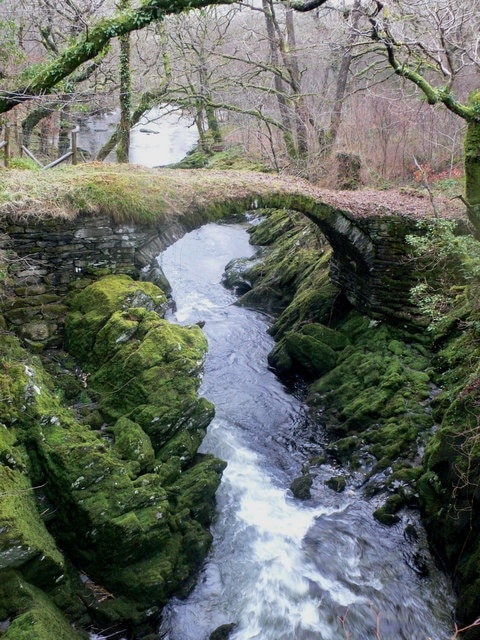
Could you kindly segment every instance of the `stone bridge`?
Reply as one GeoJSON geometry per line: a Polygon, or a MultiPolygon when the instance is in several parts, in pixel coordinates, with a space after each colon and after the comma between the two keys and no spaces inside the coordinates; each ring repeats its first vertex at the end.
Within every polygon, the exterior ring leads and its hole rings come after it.
{"type": "MultiPolygon", "coordinates": [[[[132,211],[128,222],[119,222],[114,210],[107,213],[104,205],[88,202],[67,219],[25,211],[20,223],[18,213],[12,211],[0,218],[0,230],[3,234],[3,244],[16,252],[19,258],[12,270],[16,283],[17,294],[25,293],[23,309],[35,303],[35,296],[63,296],[71,281],[85,274],[90,267],[101,267],[138,276],[140,270],[149,267],[160,252],[185,233],[207,222],[221,219],[238,212],[264,207],[291,209],[304,214],[320,228],[332,247],[331,278],[355,308],[373,317],[386,316],[397,321],[411,318],[408,290],[412,279],[412,265],[405,257],[405,235],[414,232],[419,218],[433,214],[429,198],[399,192],[366,190],[343,192],[320,189],[301,180],[258,173],[130,169],[130,188],[135,189],[136,175],[149,177],[149,187],[160,194],[150,222],[143,221],[132,211]]],[[[114,180],[117,169],[97,169],[88,174],[89,185],[95,179],[105,181],[106,172],[114,180]]],[[[450,210],[451,204],[437,203],[443,216],[459,214],[450,210]]],[[[14,313],[7,316],[12,323],[25,323],[25,314],[14,313]]],[[[48,311],[48,300],[41,308],[48,311]]],[[[140,187],[145,190],[144,179],[140,187]]]]}

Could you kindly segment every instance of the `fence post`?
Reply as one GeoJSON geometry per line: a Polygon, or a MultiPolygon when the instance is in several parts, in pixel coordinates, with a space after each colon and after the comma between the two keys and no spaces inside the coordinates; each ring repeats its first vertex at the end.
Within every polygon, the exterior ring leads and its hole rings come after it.
{"type": "Polygon", "coordinates": [[[71,132],[71,136],[72,158],[72,165],[76,165],[78,160],[77,136],[77,135],[79,131],[80,130],[78,126],[71,132]]]}
{"type": "Polygon", "coordinates": [[[4,164],[7,169],[9,167],[10,149],[10,124],[6,124],[5,127],[5,136],[4,157],[4,164]]]}

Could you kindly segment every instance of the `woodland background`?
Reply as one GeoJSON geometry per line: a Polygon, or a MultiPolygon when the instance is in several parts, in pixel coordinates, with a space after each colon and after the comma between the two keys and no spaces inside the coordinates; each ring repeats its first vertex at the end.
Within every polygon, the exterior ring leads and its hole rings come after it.
{"type": "MultiPolygon", "coordinates": [[[[137,6],[130,0],[64,0],[4,0],[0,4],[0,91],[11,96],[15,86],[23,87],[19,106],[3,116],[3,125],[10,123],[17,148],[23,143],[44,158],[54,157],[68,149],[70,130],[89,114],[119,110],[120,129],[97,159],[103,159],[116,145],[118,161],[128,160],[128,130],[148,108],[161,104],[190,117],[198,130],[201,147],[207,152],[233,147],[272,170],[285,171],[327,184],[331,178],[331,158],[339,151],[360,156],[363,180],[378,187],[400,182],[449,181],[462,175],[462,146],[466,122],[440,104],[432,107],[414,84],[395,74],[387,59],[385,47],[374,38],[371,16],[379,9],[379,3],[361,0],[334,0],[307,12],[297,12],[289,3],[260,0],[204,8],[166,17],[140,30],[110,41],[109,45],[43,96],[24,96],[28,82],[75,40],[88,35],[91,25],[122,10],[137,6]]],[[[381,7],[383,19],[393,34],[409,66],[466,103],[470,92],[480,86],[480,2],[476,0],[398,0],[381,7]]]]}

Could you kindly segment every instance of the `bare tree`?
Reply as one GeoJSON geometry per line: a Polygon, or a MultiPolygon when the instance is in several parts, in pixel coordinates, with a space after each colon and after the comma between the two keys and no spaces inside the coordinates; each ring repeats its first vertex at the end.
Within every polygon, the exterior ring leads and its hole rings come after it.
{"type": "Polygon", "coordinates": [[[116,11],[112,16],[100,20],[89,26],[85,33],[75,39],[71,45],[61,51],[57,58],[50,62],[45,63],[39,70],[29,68],[28,73],[23,75],[16,86],[10,86],[0,92],[0,113],[5,113],[18,105],[30,101],[32,97],[49,93],[63,80],[69,76],[83,64],[101,54],[111,39],[143,28],[155,21],[163,19],[167,15],[180,13],[188,9],[200,8],[212,4],[228,4],[233,0],[163,0],[144,0],[137,7],[131,10],[116,11]]]}
{"type": "Polygon", "coordinates": [[[377,52],[383,52],[390,66],[396,74],[414,84],[422,93],[429,105],[442,105],[466,122],[464,154],[466,181],[465,202],[468,216],[478,235],[480,235],[480,92],[478,88],[480,79],[480,60],[478,42],[478,34],[480,30],[480,5],[477,1],[471,2],[442,0],[432,3],[421,0],[413,2],[396,2],[396,13],[387,13],[382,3],[376,0],[370,13],[366,15],[369,25],[367,34],[378,47],[377,52]],[[474,90],[469,92],[465,89],[469,85],[474,90]]]}

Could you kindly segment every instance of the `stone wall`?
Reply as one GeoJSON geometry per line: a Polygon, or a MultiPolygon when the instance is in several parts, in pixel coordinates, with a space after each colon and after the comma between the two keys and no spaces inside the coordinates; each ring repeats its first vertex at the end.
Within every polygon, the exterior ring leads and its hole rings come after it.
{"type": "Polygon", "coordinates": [[[72,287],[75,280],[82,279],[105,270],[114,273],[125,273],[137,278],[141,276],[142,268],[148,267],[158,254],[187,231],[189,227],[176,220],[158,230],[154,227],[117,224],[108,217],[79,217],[73,220],[44,221],[29,219],[20,224],[5,220],[0,223],[0,247],[7,251],[11,296],[5,306],[4,315],[8,322],[15,327],[26,340],[39,345],[57,338],[65,314],[64,297],[72,287]]]}
{"type": "Polygon", "coordinates": [[[414,322],[417,314],[410,298],[410,291],[415,279],[415,271],[406,255],[408,248],[405,241],[406,235],[416,233],[416,220],[408,217],[388,215],[378,215],[355,217],[347,213],[320,204],[307,216],[318,225],[327,238],[333,249],[330,271],[331,280],[344,294],[353,306],[362,313],[374,317],[386,317],[395,322],[414,322]]]}

